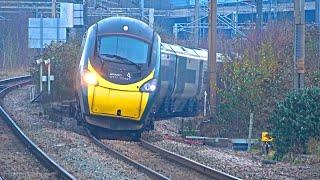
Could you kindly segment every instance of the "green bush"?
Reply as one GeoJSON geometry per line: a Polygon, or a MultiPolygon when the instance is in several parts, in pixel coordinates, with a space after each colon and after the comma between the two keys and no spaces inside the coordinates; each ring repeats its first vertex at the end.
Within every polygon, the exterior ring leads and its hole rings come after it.
{"type": "Polygon", "coordinates": [[[247,138],[248,133],[250,113],[254,113],[254,120],[253,137],[259,137],[262,131],[269,128],[269,115],[274,108],[277,100],[284,97],[288,89],[289,79],[291,77],[290,72],[287,67],[289,63],[289,60],[282,60],[283,65],[279,65],[279,60],[273,55],[276,54],[276,50],[272,48],[271,43],[262,43],[259,55],[262,58],[257,62],[249,57],[247,55],[240,59],[225,60],[218,81],[221,82],[219,88],[216,89],[220,100],[217,106],[218,111],[219,125],[223,125],[225,130],[222,135],[226,137],[239,138],[247,138]]]}
{"type": "MultiPolygon", "coordinates": [[[[51,43],[45,50],[41,58],[45,60],[51,58],[51,72],[53,76],[54,74],[55,79],[52,83],[51,88],[51,92],[50,99],[54,101],[68,100],[74,98],[74,89],[73,85],[75,80],[76,80],[75,76],[75,72],[77,71],[78,62],[80,61],[80,42],[78,39],[74,38],[65,43],[51,43]]],[[[34,82],[38,85],[39,78],[38,65],[33,64],[31,72],[32,72],[34,78],[34,82]]],[[[47,69],[45,65],[43,71],[43,75],[47,75],[47,69]]],[[[44,82],[44,92],[48,91],[47,90],[47,86],[44,82]]]]}
{"type": "Polygon", "coordinates": [[[283,157],[286,153],[306,153],[307,149],[307,145],[310,138],[319,137],[320,133],[320,88],[309,88],[297,90],[290,92],[282,102],[278,102],[275,109],[272,113],[270,119],[272,126],[273,137],[275,137],[276,158],[278,159],[283,157]]]}

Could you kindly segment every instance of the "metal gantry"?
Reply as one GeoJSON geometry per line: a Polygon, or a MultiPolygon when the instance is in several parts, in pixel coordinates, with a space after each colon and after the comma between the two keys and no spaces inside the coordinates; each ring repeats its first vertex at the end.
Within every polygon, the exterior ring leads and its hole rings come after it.
{"type": "Polygon", "coordinates": [[[315,5],[315,9],[316,15],[315,20],[317,21],[315,21],[317,25],[318,29],[317,27],[318,31],[318,49],[317,53],[318,57],[318,61],[317,65],[318,70],[320,70],[320,59],[319,61],[320,55],[320,0],[316,0],[315,5]]]}
{"type": "Polygon", "coordinates": [[[257,5],[256,7],[257,11],[256,24],[256,29],[260,31],[262,29],[263,17],[263,8],[262,10],[263,4],[263,0],[258,0],[256,1],[257,5]]]}
{"type": "Polygon", "coordinates": [[[199,41],[199,25],[200,7],[199,0],[195,0],[195,11],[194,22],[195,22],[194,24],[195,26],[193,34],[194,34],[194,39],[196,47],[198,47],[199,41]]]}
{"type": "Polygon", "coordinates": [[[100,19],[108,17],[120,16],[124,16],[133,17],[141,20],[147,23],[152,27],[154,23],[155,10],[152,8],[143,8],[143,13],[141,12],[142,10],[141,8],[110,8],[100,5],[95,6],[97,7],[88,7],[88,16],[93,17],[100,17],[100,19]]]}
{"type": "MultiPolygon", "coordinates": [[[[195,9],[195,13],[194,11],[195,16],[194,20],[189,23],[175,23],[173,30],[176,39],[179,32],[186,32],[194,34],[195,40],[197,43],[199,38],[198,35],[201,34],[199,31],[201,32],[202,29],[208,29],[209,26],[208,23],[201,21],[208,20],[208,7],[206,6],[201,6],[201,8],[198,8],[199,4],[196,4],[195,9]],[[207,14],[204,16],[200,17],[200,14],[207,14]]],[[[217,25],[218,29],[228,29],[232,30],[235,35],[238,34],[241,36],[247,36],[242,32],[239,27],[240,27],[238,23],[238,11],[229,14],[219,13],[217,15],[217,25]],[[229,17],[231,16],[232,18],[229,17]]]]}
{"type": "Polygon", "coordinates": [[[145,15],[144,14],[144,0],[140,0],[140,11],[141,15],[140,13],[140,19],[143,20],[144,20],[145,15]]]}
{"type": "Polygon", "coordinates": [[[10,20],[4,17],[5,16],[0,16],[0,21],[7,21],[10,20]]]}
{"type": "Polygon", "coordinates": [[[305,8],[305,0],[294,0],[294,11],[295,23],[295,27],[294,54],[294,88],[296,89],[300,88],[304,88],[305,70],[305,8]]]}

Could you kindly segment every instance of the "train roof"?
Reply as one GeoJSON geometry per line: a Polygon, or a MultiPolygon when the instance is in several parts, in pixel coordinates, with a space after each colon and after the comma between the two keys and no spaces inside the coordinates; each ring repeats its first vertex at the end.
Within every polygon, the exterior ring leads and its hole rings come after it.
{"type": "Polygon", "coordinates": [[[115,33],[130,34],[144,39],[150,42],[152,41],[154,32],[152,28],[151,28],[145,23],[139,20],[133,18],[127,17],[110,17],[99,21],[96,23],[98,26],[98,35],[109,34],[115,33]],[[128,26],[127,30],[124,30],[124,26],[128,26]]]}
{"type": "MultiPolygon", "coordinates": [[[[162,53],[171,54],[184,57],[193,59],[197,59],[205,61],[207,61],[208,57],[208,51],[205,49],[199,49],[189,48],[174,44],[161,43],[161,49],[162,53]]],[[[217,53],[217,62],[222,62],[223,55],[221,53],[217,53]]]]}

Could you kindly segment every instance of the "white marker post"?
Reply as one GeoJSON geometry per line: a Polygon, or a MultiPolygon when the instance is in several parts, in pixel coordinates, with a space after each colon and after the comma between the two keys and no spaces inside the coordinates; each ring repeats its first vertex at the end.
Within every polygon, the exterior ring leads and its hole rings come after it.
{"type": "Polygon", "coordinates": [[[206,110],[207,106],[206,108],[207,102],[207,93],[208,92],[204,91],[204,117],[206,117],[207,112],[206,114],[206,110]]]}
{"type": "Polygon", "coordinates": [[[51,59],[47,59],[49,60],[45,60],[44,62],[47,66],[47,70],[48,74],[46,78],[48,85],[48,95],[52,94],[51,93],[51,81],[55,80],[54,79],[54,77],[55,76],[51,75],[51,59]]]}
{"type": "Polygon", "coordinates": [[[248,151],[252,150],[251,149],[251,145],[252,139],[251,141],[252,136],[253,122],[253,113],[250,113],[250,117],[249,128],[248,143],[248,151]]]}
{"type": "Polygon", "coordinates": [[[40,67],[39,72],[39,76],[40,74],[39,79],[40,77],[39,82],[40,80],[39,88],[40,92],[39,92],[40,94],[43,90],[42,81],[43,68],[42,63],[43,65],[43,59],[41,58],[37,60],[36,59],[36,63],[40,66],[39,69],[40,67]]]}

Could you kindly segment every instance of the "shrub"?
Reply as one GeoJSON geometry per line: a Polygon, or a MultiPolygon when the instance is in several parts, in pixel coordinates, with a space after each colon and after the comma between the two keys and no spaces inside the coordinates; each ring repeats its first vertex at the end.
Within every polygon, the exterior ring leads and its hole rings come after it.
{"type": "MultiPolygon", "coordinates": [[[[45,50],[42,57],[45,60],[51,58],[51,72],[53,76],[54,74],[55,79],[52,83],[52,87],[51,92],[50,99],[57,101],[72,99],[74,98],[74,90],[73,84],[75,80],[75,73],[77,69],[78,64],[80,55],[80,41],[74,38],[65,43],[51,43],[45,50]]],[[[36,84],[38,84],[39,74],[38,69],[38,65],[33,64],[31,72],[32,72],[34,79],[36,84]]],[[[46,68],[44,65],[44,70],[43,75],[47,75],[46,68]]],[[[44,91],[47,91],[46,83],[44,83],[44,91]]]]}
{"type": "Polygon", "coordinates": [[[277,159],[282,158],[285,154],[290,153],[306,153],[307,149],[307,145],[310,138],[314,138],[320,135],[320,88],[306,88],[304,89],[295,90],[289,93],[283,101],[277,103],[275,110],[271,113],[270,121],[273,127],[272,131],[275,138],[276,156],[277,159]]]}
{"type": "Polygon", "coordinates": [[[261,57],[258,63],[247,56],[245,56],[241,59],[234,59],[230,61],[224,61],[221,75],[218,81],[220,85],[217,92],[220,99],[218,106],[219,123],[232,131],[226,131],[226,137],[248,137],[249,119],[250,112],[254,114],[254,127],[253,136],[257,137],[264,130],[269,128],[268,123],[269,115],[272,111],[276,103],[276,100],[284,97],[288,89],[288,81],[283,78],[290,78],[290,71],[285,67],[289,64],[288,61],[282,61],[284,65],[279,65],[278,60],[274,55],[276,51],[272,48],[270,44],[262,43],[259,54],[261,57]]]}

